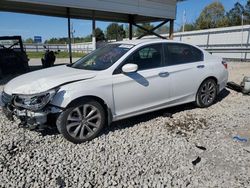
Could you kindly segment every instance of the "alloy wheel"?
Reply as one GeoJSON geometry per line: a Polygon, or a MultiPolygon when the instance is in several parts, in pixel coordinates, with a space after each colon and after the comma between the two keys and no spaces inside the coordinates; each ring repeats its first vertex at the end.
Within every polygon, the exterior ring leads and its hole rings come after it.
{"type": "Polygon", "coordinates": [[[216,86],[213,81],[208,80],[210,81],[205,82],[202,86],[201,88],[200,95],[201,100],[204,105],[210,105],[214,100],[216,96],[216,86]]]}
{"type": "Polygon", "coordinates": [[[98,129],[101,125],[101,113],[98,108],[90,104],[84,104],[84,105],[74,108],[69,114],[67,118],[66,127],[68,134],[74,138],[79,139],[85,139],[93,135],[98,129]]]}

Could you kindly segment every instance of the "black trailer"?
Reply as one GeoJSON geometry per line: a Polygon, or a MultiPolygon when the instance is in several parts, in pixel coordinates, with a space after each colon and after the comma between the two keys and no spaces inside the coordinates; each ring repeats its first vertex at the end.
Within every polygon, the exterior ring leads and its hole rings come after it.
{"type": "Polygon", "coordinates": [[[4,36],[0,37],[0,76],[10,74],[15,74],[24,73],[29,71],[29,67],[28,62],[29,60],[25,51],[24,50],[22,41],[21,36],[4,36]]]}

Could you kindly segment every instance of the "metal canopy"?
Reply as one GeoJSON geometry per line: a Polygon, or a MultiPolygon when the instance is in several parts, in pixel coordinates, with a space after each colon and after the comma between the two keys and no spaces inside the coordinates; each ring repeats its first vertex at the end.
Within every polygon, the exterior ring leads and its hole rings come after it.
{"type": "Polygon", "coordinates": [[[71,0],[73,1],[65,0],[0,0],[0,11],[6,11],[42,15],[62,17],[67,17],[67,8],[70,8],[70,18],[87,19],[92,19],[93,11],[95,12],[95,19],[103,21],[129,22],[129,15],[133,15],[134,19],[134,22],[138,23],[141,22],[147,22],[162,21],[166,19],[175,19],[176,15],[176,0],[125,0],[121,1],[117,0],[71,0]]]}
{"type": "MultiPolygon", "coordinates": [[[[174,24],[174,20],[176,17],[176,3],[184,0],[114,0],[0,0],[0,11],[5,11],[12,12],[33,14],[50,16],[63,17],[68,18],[68,33],[69,55],[70,61],[72,64],[71,36],[70,18],[81,19],[87,19],[92,20],[92,38],[93,48],[95,49],[96,45],[95,32],[95,20],[105,21],[120,22],[129,23],[129,40],[133,37],[132,33],[133,26],[140,28],[148,33],[153,34],[161,38],[164,38],[153,31],[163,25],[169,21],[170,23],[170,27],[169,38],[172,39],[173,38],[174,24]],[[145,29],[136,23],[149,22],[154,22],[156,21],[162,21],[162,23],[150,30],[145,29]]],[[[143,34],[140,38],[144,36],[143,34]]]]}

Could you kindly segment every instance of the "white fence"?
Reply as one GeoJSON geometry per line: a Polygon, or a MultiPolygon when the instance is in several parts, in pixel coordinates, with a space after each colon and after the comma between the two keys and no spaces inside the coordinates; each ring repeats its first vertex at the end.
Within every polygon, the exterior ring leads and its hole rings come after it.
{"type": "MultiPolygon", "coordinates": [[[[68,52],[69,50],[69,48],[67,44],[29,44],[25,43],[24,46],[25,51],[30,52],[41,52],[45,51],[44,45],[45,46],[47,47],[45,48],[53,51],[56,51],[61,50],[59,51],[64,51],[68,52]]],[[[72,52],[77,52],[88,53],[92,51],[93,51],[93,47],[92,42],[88,42],[84,43],[80,43],[72,44],[72,52]]]]}
{"type": "Polygon", "coordinates": [[[92,42],[88,42],[84,43],[78,43],[72,44],[72,52],[81,52],[88,53],[92,51],[93,51],[93,46],[92,42]]]}
{"type": "Polygon", "coordinates": [[[24,47],[25,51],[30,52],[41,52],[45,51],[45,48],[42,46],[46,46],[47,49],[55,51],[61,50],[59,51],[68,51],[68,48],[66,44],[65,45],[63,44],[30,44],[24,43],[24,47]]]}

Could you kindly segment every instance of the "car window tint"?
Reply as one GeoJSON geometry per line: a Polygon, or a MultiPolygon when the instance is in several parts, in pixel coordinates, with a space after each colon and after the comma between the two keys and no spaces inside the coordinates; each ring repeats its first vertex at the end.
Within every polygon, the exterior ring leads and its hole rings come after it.
{"type": "Polygon", "coordinates": [[[162,62],[163,54],[162,44],[152,44],[154,45],[149,45],[145,47],[141,48],[135,52],[130,56],[126,59],[124,64],[130,63],[137,64],[138,66],[138,70],[143,70],[160,67],[162,66],[162,62]]]}
{"type": "Polygon", "coordinates": [[[174,43],[173,44],[169,43],[164,45],[165,51],[165,60],[168,66],[169,65],[175,65],[189,63],[201,61],[203,61],[203,52],[198,49],[192,46],[184,44],[180,44],[174,43]]]}

